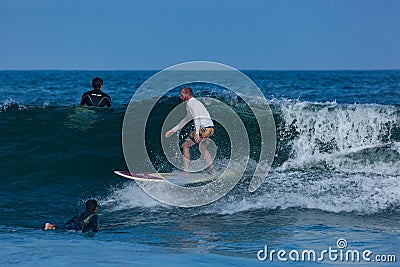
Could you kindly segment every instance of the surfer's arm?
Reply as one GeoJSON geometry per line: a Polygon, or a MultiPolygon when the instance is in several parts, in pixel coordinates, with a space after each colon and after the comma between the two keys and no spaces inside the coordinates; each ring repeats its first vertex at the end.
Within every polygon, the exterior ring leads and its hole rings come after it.
{"type": "Polygon", "coordinates": [[[65,225],[73,224],[75,219],[76,219],[77,216],[74,217],[70,219],[70,220],[65,223],[65,225]]]}
{"type": "Polygon", "coordinates": [[[94,232],[98,232],[98,217],[97,215],[93,217],[92,224],[92,231],[94,232]]]}
{"type": "Polygon", "coordinates": [[[182,129],[186,124],[192,120],[192,118],[190,114],[187,114],[185,118],[180,121],[176,126],[171,129],[174,132],[176,132],[182,129]]]}
{"type": "Polygon", "coordinates": [[[85,105],[85,98],[87,97],[86,94],[83,94],[81,98],[80,106],[81,104],[81,106],[85,105]]]}

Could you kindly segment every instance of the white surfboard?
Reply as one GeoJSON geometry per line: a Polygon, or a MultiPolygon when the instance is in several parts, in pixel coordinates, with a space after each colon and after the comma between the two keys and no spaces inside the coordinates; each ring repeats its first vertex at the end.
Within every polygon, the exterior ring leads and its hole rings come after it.
{"type": "Polygon", "coordinates": [[[169,182],[173,183],[177,185],[191,185],[210,182],[217,178],[217,175],[211,175],[204,173],[190,173],[186,175],[183,173],[145,173],[147,172],[139,173],[141,172],[136,173],[132,173],[128,171],[114,171],[114,173],[122,177],[126,178],[140,181],[155,182],[169,182]]]}
{"type": "Polygon", "coordinates": [[[163,182],[164,182],[164,177],[160,175],[162,174],[156,173],[131,173],[128,171],[114,171],[114,173],[120,176],[130,179],[144,181],[163,182]]]}

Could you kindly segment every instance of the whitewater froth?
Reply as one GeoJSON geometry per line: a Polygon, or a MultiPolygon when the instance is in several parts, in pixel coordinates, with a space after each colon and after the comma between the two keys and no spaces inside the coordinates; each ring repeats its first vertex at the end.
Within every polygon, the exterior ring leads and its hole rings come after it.
{"type": "Polygon", "coordinates": [[[400,169],[398,157],[394,156],[388,160],[387,152],[378,149],[386,146],[390,150],[392,128],[398,127],[399,121],[397,108],[393,106],[383,106],[370,104],[366,105],[339,105],[335,103],[315,104],[304,102],[283,101],[280,107],[284,125],[284,131],[292,131],[292,136],[296,136],[290,142],[290,158],[282,165],[282,169],[293,168],[302,168],[321,162],[325,167],[337,170],[345,169],[352,170],[356,168],[364,169],[372,163],[359,155],[366,152],[381,153],[383,157],[374,156],[374,165],[387,164],[391,166],[386,169],[392,172],[400,169]]]}

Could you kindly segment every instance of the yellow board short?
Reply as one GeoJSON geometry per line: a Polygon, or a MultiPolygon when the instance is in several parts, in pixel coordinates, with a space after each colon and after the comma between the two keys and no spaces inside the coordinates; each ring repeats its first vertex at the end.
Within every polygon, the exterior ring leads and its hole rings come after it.
{"type": "Polygon", "coordinates": [[[212,127],[207,127],[205,128],[201,127],[199,131],[199,133],[200,137],[204,139],[207,138],[211,138],[209,137],[213,136],[214,132],[214,128],[212,127]]]}
{"type": "MultiPolygon", "coordinates": [[[[199,134],[199,136],[203,139],[210,138],[214,133],[214,127],[200,127],[199,134]]],[[[190,133],[189,137],[194,143],[195,141],[194,139],[195,133],[194,131],[190,133]]]]}

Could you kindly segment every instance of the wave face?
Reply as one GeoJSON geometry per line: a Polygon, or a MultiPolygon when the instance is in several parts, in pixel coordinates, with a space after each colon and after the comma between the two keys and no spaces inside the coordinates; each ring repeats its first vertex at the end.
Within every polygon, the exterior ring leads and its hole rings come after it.
{"type": "MultiPolygon", "coordinates": [[[[231,106],[242,120],[247,129],[251,147],[250,161],[243,179],[227,196],[213,204],[201,208],[200,212],[233,213],[249,210],[296,209],[317,209],[332,212],[355,212],[361,214],[398,213],[400,206],[400,107],[395,99],[396,93],[391,92],[391,72],[375,73],[376,79],[368,78],[368,73],[304,73],[258,72],[248,73],[266,94],[276,124],[277,148],[272,168],[258,191],[249,194],[247,187],[258,160],[260,136],[255,117],[239,97],[213,85],[194,88],[198,95],[216,98],[231,106]],[[380,83],[381,93],[389,92],[390,97],[368,99],[367,95],[371,87],[376,89],[380,83]],[[347,93],[321,92],[323,86],[334,87],[338,82],[347,93]],[[361,102],[349,98],[350,92],[354,86],[361,102]],[[286,88],[296,81],[296,88],[291,91],[286,88]],[[354,82],[355,77],[361,76],[362,83],[354,82]],[[267,87],[271,88],[271,94],[266,93],[267,87]],[[314,91],[305,89],[313,85],[314,91]],[[302,94],[293,95],[296,90],[302,94]],[[344,89],[344,84],[350,84],[344,89]]],[[[9,93],[21,77],[25,80],[42,80],[46,77],[50,87],[58,83],[42,74],[10,73],[1,73],[15,78],[14,85],[9,80],[7,86],[2,85],[3,104],[0,109],[1,148],[0,157],[2,216],[12,223],[13,215],[7,212],[16,202],[25,203],[27,210],[37,203],[43,210],[54,209],[55,203],[69,205],[71,201],[93,197],[101,199],[102,204],[110,210],[122,210],[136,207],[156,209],[169,209],[146,195],[133,183],[128,183],[113,175],[113,169],[126,169],[121,143],[121,130],[126,107],[133,92],[129,88],[137,86],[153,73],[149,72],[130,73],[126,72],[106,72],[102,74],[110,81],[117,80],[114,74],[121,79],[118,84],[114,81],[108,87],[114,100],[112,109],[83,108],[75,105],[82,92],[74,83],[68,85],[66,99],[60,88],[50,94],[49,99],[44,98],[48,88],[29,89],[27,95],[21,96],[15,92],[9,93]],[[121,98],[111,89],[121,87],[121,98]],[[30,90],[41,97],[33,99],[30,90]]],[[[157,109],[150,118],[146,137],[149,152],[155,166],[161,171],[172,171],[172,167],[165,158],[160,146],[161,122],[168,112],[180,102],[176,94],[172,93],[159,102],[157,109]]],[[[217,164],[223,166],[230,157],[229,139],[218,124],[215,131],[220,133],[215,141],[218,147],[217,164]]],[[[47,76],[67,81],[69,75],[90,77],[94,73],[48,72],[47,76]]],[[[266,108],[255,97],[250,100],[261,109],[266,108]]]]}
{"type": "MultiPolygon", "coordinates": [[[[227,213],[255,209],[297,208],[318,209],[333,212],[355,212],[361,214],[398,211],[400,200],[399,194],[400,152],[400,132],[399,107],[373,104],[348,104],[303,102],[284,99],[285,100],[271,100],[269,104],[273,112],[277,130],[277,148],[273,167],[258,192],[251,194],[247,192],[247,186],[257,163],[257,155],[260,139],[256,127],[256,119],[248,113],[248,109],[239,103],[232,105],[247,127],[251,148],[250,163],[245,173],[245,179],[227,198],[209,207],[208,211],[227,213]]],[[[229,147],[229,138],[216,138],[216,143],[219,148],[216,161],[223,166],[229,158],[229,150],[223,147],[229,147]]],[[[132,191],[125,189],[126,196],[116,194],[126,202],[134,206],[143,204],[143,199],[137,202],[128,198],[134,191],[136,196],[138,188],[132,188],[132,191]]],[[[160,171],[171,171],[165,159],[154,156],[154,163],[160,167],[160,171]]],[[[157,155],[163,154],[159,143],[153,138],[153,143],[147,147],[157,155]]],[[[163,115],[163,105],[156,109],[163,115]]],[[[156,202],[149,201],[150,205],[158,206],[156,202]]],[[[167,101],[164,106],[174,106],[167,101]]],[[[159,121],[156,114],[154,121],[159,121]]],[[[220,130],[217,124],[216,133],[220,130]]],[[[150,129],[151,133],[157,129],[150,129]]]]}

